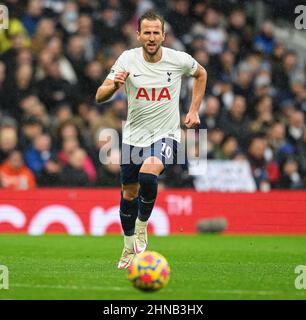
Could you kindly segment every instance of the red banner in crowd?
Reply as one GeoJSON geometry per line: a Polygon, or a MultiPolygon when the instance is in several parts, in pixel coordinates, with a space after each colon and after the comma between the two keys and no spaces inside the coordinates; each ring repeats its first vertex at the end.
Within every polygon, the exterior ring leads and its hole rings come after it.
{"type": "MultiPolygon", "coordinates": [[[[150,228],[153,233],[159,235],[165,235],[173,233],[195,233],[197,224],[200,220],[221,217],[226,219],[227,223],[226,233],[275,233],[306,234],[306,192],[288,192],[250,193],[202,193],[191,190],[168,190],[160,192],[150,221],[150,228]]],[[[16,191],[0,190],[0,233],[25,233],[36,235],[47,233],[66,233],[76,235],[88,234],[93,235],[102,235],[106,233],[121,232],[118,210],[120,194],[119,189],[38,189],[26,191],[16,191]]]]}

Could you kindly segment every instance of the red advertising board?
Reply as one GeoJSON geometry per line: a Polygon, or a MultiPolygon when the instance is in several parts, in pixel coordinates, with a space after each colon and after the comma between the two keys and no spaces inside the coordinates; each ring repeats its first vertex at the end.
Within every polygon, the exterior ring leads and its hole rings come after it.
{"type": "MultiPolygon", "coordinates": [[[[267,193],[204,193],[185,189],[181,190],[169,190],[160,192],[150,222],[150,230],[157,235],[165,235],[173,233],[195,233],[197,223],[202,219],[222,217],[227,220],[226,233],[283,234],[306,234],[306,192],[275,191],[267,193]]],[[[102,235],[106,233],[121,232],[118,210],[120,190],[116,189],[38,189],[26,191],[18,191],[0,190],[0,233],[25,233],[36,235],[47,233],[65,233],[77,235],[87,234],[94,235],[102,235]]]]}

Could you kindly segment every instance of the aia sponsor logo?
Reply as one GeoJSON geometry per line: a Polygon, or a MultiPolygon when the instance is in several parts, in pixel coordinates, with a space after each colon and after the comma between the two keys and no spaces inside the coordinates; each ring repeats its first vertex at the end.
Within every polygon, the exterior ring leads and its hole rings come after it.
{"type": "Polygon", "coordinates": [[[153,88],[149,89],[143,88],[139,88],[136,97],[136,99],[144,99],[147,101],[161,101],[162,99],[171,100],[170,92],[169,92],[168,88],[163,88],[159,89],[153,88]]]}

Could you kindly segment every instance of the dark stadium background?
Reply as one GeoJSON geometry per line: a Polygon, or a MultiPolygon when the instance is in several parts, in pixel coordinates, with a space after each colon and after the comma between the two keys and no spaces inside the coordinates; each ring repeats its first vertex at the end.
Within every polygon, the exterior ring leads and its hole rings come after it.
{"type": "MultiPolygon", "coordinates": [[[[305,38],[306,30],[297,30],[295,8],[303,1],[269,0],[264,1],[224,0],[119,0],[97,1],[30,0],[26,1],[9,0],[0,2],[9,8],[9,28],[0,32],[0,264],[7,265],[10,271],[10,290],[0,290],[0,298],[31,299],[215,299],[305,299],[305,290],[299,290],[294,286],[296,266],[305,264],[306,202],[306,136],[305,117],[306,109],[305,38]],[[113,128],[121,135],[121,127],[127,111],[126,97],[123,89],[105,104],[95,103],[95,93],[119,55],[125,50],[137,46],[136,36],[137,20],[142,13],[152,8],[165,17],[167,37],[163,45],[190,53],[206,68],[208,75],[207,89],[200,111],[201,129],[207,129],[209,164],[222,163],[219,175],[207,174],[214,188],[206,190],[200,177],[188,175],[188,166],[175,165],[159,178],[159,197],[150,222],[150,248],[162,253],[168,260],[173,271],[169,285],[153,297],[133,291],[122,273],[116,273],[116,260],[122,247],[118,209],[120,194],[119,164],[103,165],[99,159],[101,129],[113,128]],[[226,230],[226,235],[194,235],[198,231],[209,232],[226,230]],[[249,164],[249,176],[239,176],[243,170],[239,163],[249,164]],[[45,235],[45,233],[62,233],[66,235],[45,235]],[[115,234],[96,237],[108,233],[115,234]]],[[[180,102],[181,125],[190,105],[192,80],[183,78],[180,102]]],[[[114,161],[118,161],[120,152],[112,153],[114,161]]]]}
{"type": "MultiPolygon", "coordinates": [[[[155,8],[166,17],[167,40],[164,45],[191,53],[208,71],[208,82],[206,96],[201,111],[201,128],[208,128],[208,159],[248,159],[258,188],[267,184],[274,189],[305,189],[306,153],[305,114],[306,110],[305,71],[305,53],[293,42],[295,1],[129,1],[34,1],[3,1],[8,6],[10,15],[9,30],[0,31],[0,95],[1,137],[0,146],[1,176],[9,174],[10,168],[8,157],[12,150],[19,150],[22,154],[25,166],[31,170],[26,173],[27,178],[17,186],[13,183],[11,187],[23,189],[36,186],[53,187],[57,186],[76,187],[94,186],[101,187],[119,186],[119,166],[108,167],[100,164],[98,156],[99,150],[98,132],[103,128],[114,128],[121,134],[121,122],[126,116],[126,100],[123,92],[116,95],[110,102],[97,105],[94,100],[96,90],[108,73],[113,63],[123,50],[137,46],[135,35],[137,18],[147,9],[155,8]],[[273,29],[284,29],[288,31],[287,38],[273,29]]],[[[159,180],[162,187],[193,187],[192,178],[184,173],[185,168],[175,167],[159,180]]],[[[183,81],[180,105],[183,119],[188,109],[191,95],[190,80],[183,81]]],[[[3,188],[11,182],[2,181],[3,188]]]]}

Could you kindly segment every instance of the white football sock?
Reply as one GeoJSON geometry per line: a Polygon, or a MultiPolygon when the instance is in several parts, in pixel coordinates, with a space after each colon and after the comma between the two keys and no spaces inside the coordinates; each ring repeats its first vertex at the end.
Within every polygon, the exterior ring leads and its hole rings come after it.
{"type": "Polygon", "coordinates": [[[127,246],[127,248],[132,250],[133,249],[134,235],[130,236],[128,236],[124,235],[124,244],[126,248],[127,246]]]}

